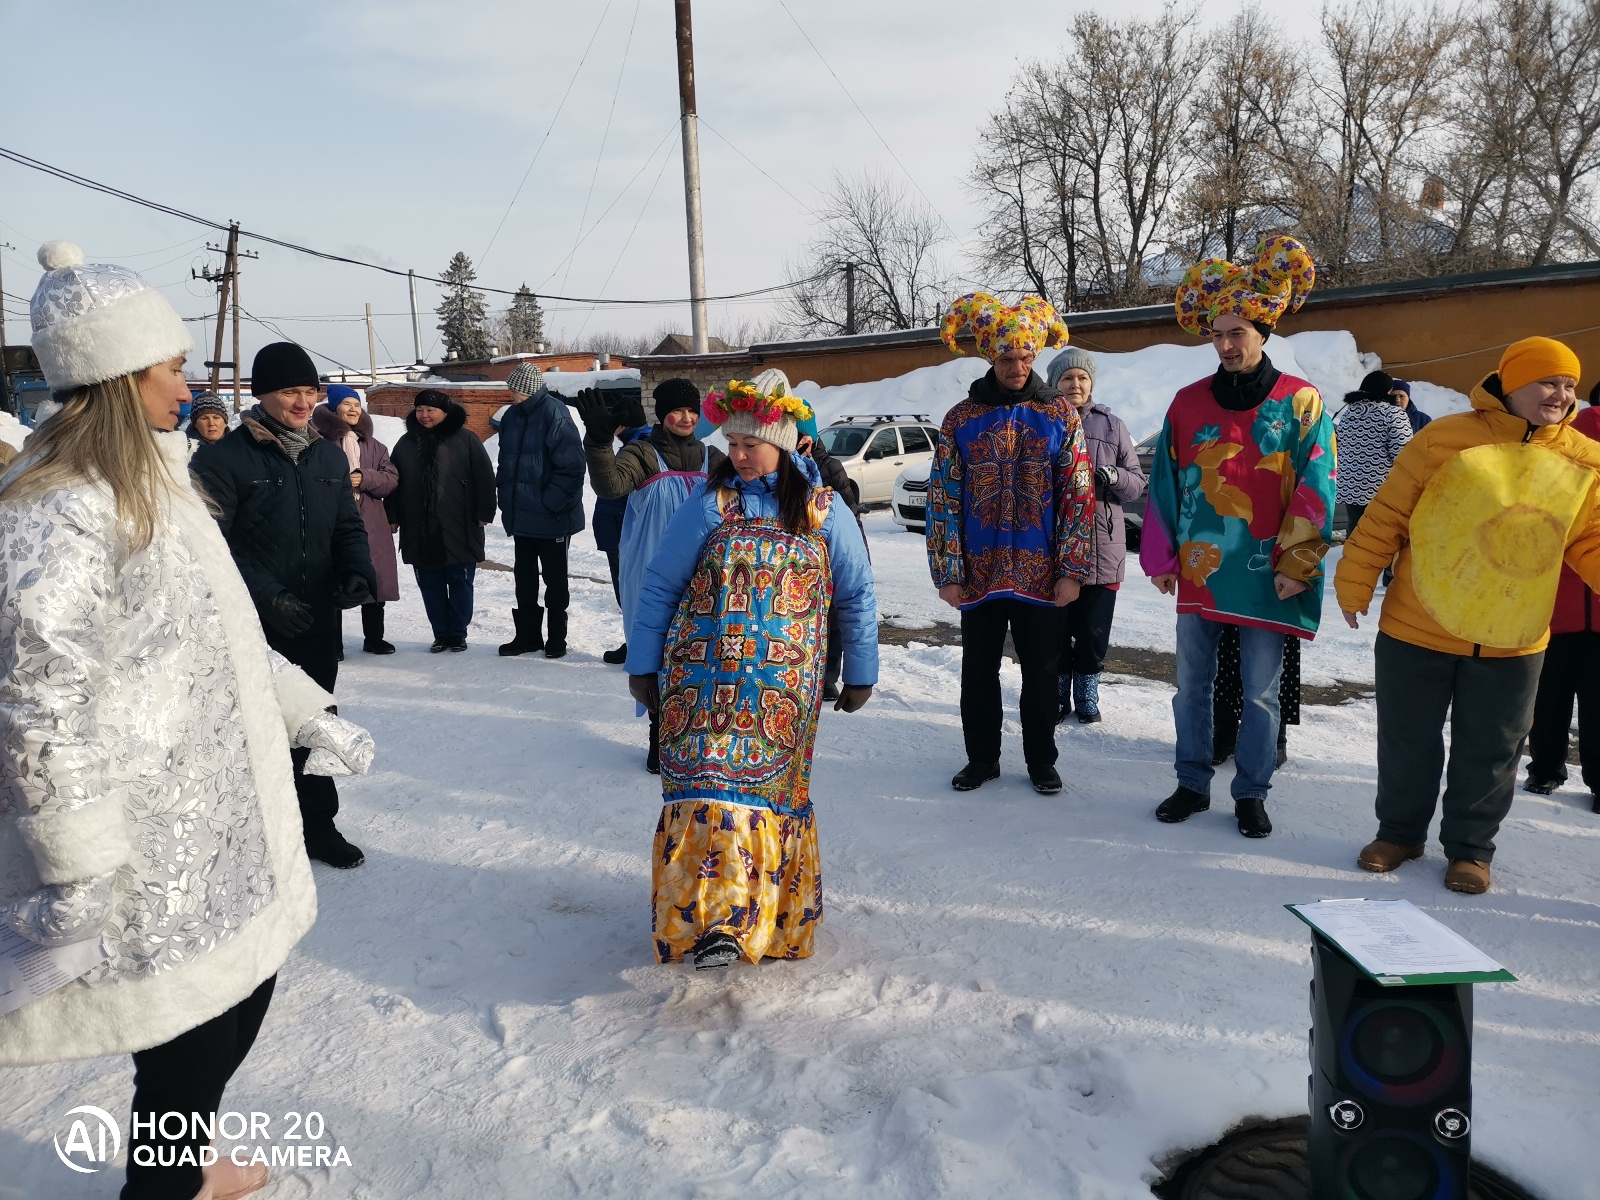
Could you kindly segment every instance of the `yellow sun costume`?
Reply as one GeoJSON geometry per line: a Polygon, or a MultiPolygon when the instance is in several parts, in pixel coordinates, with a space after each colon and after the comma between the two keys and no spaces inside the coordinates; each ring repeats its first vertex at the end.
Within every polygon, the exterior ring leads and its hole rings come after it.
{"type": "Polygon", "coordinates": [[[1532,654],[1545,649],[1562,563],[1570,564],[1590,585],[1600,590],[1600,445],[1570,428],[1571,412],[1562,423],[1535,427],[1506,409],[1498,376],[1492,374],[1472,392],[1473,412],[1437,418],[1409,442],[1347,543],[1334,579],[1340,606],[1346,612],[1366,612],[1382,570],[1394,561],[1395,576],[1384,598],[1379,628],[1393,638],[1443,653],[1504,657],[1532,654]]]}

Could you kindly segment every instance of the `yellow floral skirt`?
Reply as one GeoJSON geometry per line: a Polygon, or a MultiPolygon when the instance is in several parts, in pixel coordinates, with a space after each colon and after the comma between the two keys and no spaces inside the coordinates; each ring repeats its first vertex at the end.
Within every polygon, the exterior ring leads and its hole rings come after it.
{"type": "Polygon", "coordinates": [[[707,932],[726,932],[738,942],[744,958],[755,965],[764,957],[799,959],[812,955],[815,930],[822,917],[820,863],[814,815],[784,815],[762,808],[700,800],[687,800],[664,805],[654,840],[652,933],[658,961],[666,964],[684,957],[707,932]]]}

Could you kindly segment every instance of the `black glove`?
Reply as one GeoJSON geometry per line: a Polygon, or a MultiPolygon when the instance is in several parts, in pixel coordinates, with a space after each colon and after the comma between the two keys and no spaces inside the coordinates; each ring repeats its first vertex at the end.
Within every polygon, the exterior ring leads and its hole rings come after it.
{"type": "Polygon", "coordinates": [[[287,590],[282,590],[269,603],[266,619],[275,631],[286,637],[299,637],[311,628],[315,619],[314,610],[297,596],[287,590]]]}
{"type": "Polygon", "coordinates": [[[844,685],[834,706],[835,710],[852,713],[863,707],[872,695],[873,689],[872,685],[844,685]]]}
{"type": "Polygon", "coordinates": [[[1117,468],[1110,466],[1100,466],[1095,469],[1095,477],[1097,482],[1104,487],[1109,488],[1115,485],[1119,478],[1119,473],[1117,468]]]}
{"type": "Polygon", "coordinates": [[[611,412],[601,391],[597,388],[586,388],[578,392],[574,405],[591,439],[598,441],[603,439],[607,445],[613,440],[619,419],[611,412]]]}
{"type": "Polygon", "coordinates": [[[659,709],[660,703],[658,675],[654,674],[629,676],[629,689],[631,696],[651,713],[656,713],[659,709]]]}
{"type": "Polygon", "coordinates": [[[365,576],[353,573],[345,577],[335,593],[335,599],[339,608],[349,610],[375,601],[365,576]]]}

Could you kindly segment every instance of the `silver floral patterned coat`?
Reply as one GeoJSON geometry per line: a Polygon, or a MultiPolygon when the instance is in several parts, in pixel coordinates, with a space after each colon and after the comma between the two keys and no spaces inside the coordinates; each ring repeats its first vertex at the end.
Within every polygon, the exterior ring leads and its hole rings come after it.
{"type": "MultiPolygon", "coordinates": [[[[87,976],[0,1017],[0,1063],[27,1063],[128,1052],[160,1044],[232,1007],[275,972],[316,918],[316,895],[304,847],[288,749],[295,731],[334,700],[282,659],[275,672],[253,604],[220,532],[200,498],[187,488],[164,507],[165,520],[149,547],[130,553],[107,488],[88,485],[0,505],[0,909],[46,885],[111,879],[102,933],[109,956],[87,976]]],[[[189,480],[185,434],[157,434],[175,478],[189,480]]]]}

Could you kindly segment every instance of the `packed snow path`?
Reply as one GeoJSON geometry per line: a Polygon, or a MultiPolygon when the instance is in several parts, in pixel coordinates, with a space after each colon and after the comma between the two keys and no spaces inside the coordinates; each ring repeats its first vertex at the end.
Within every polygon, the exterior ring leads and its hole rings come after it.
{"type": "MultiPolygon", "coordinates": [[[[885,647],[883,681],[861,714],[824,713],[814,778],[828,906],[814,959],[710,974],[653,964],[649,937],[650,843],[659,810],[658,781],[641,770],[645,738],[619,670],[598,661],[620,631],[602,560],[583,534],[574,553],[573,649],[566,661],[496,658],[495,643],[510,637],[511,576],[483,570],[470,652],[434,656],[412,582],[389,614],[395,657],[364,656],[352,631],[339,689],[342,711],[372,728],[381,749],[373,776],[344,786],[340,825],[368,856],[349,874],[316,866],[322,915],[284,970],[262,1037],[228,1092],[226,1107],[272,1114],[318,1111],[352,1166],[279,1172],[263,1197],[876,1197],[1143,1198],[1175,1152],[1209,1143],[1240,1119],[1305,1111],[1308,955],[1306,930],[1281,905],[1333,896],[1408,897],[1506,963],[1522,982],[1477,989],[1474,1142],[1478,1155],[1553,1200],[1600,1197],[1600,824],[1575,786],[1546,799],[1519,794],[1486,897],[1445,892],[1439,850],[1385,878],[1356,870],[1353,856],[1373,832],[1374,720],[1371,703],[1309,709],[1269,802],[1277,832],[1257,843],[1236,834],[1222,770],[1212,812],[1169,828],[1150,815],[1171,788],[1169,688],[1125,679],[1103,689],[1104,725],[1060,729],[1064,794],[1040,798],[1022,776],[1018,728],[1008,723],[1003,780],[964,796],[947,786],[962,757],[957,707],[958,649],[885,647]]],[[[125,1121],[133,1074],[126,1058],[6,1071],[0,1126],[0,1197],[114,1197],[121,1172],[71,1175],[51,1148],[69,1107],[95,1103],[125,1121]]],[[[886,612],[916,612],[928,599],[917,543],[878,514],[868,519],[886,612]]],[[[1123,594],[1131,630],[1155,609],[1144,580],[1131,579],[1123,594]]],[[[1324,652],[1345,654],[1371,631],[1330,637],[1324,652]]],[[[1007,707],[1014,714],[1018,672],[1007,664],[1007,707]]],[[[489,557],[509,562],[510,545],[492,535],[489,557]]]]}

